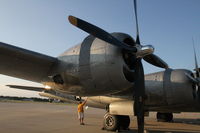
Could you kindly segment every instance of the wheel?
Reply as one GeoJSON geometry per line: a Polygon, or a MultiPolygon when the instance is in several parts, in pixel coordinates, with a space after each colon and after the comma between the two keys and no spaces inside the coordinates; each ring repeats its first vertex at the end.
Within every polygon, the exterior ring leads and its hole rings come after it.
{"type": "Polygon", "coordinates": [[[168,113],[166,114],[167,118],[166,117],[167,122],[172,122],[173,120],[173,114],[172,113],[168,113]]]}
{"type": "Polygon", "coordinates": [[[121,116],[123,115],[119,116],[119,123],[120,129],[125,130],[129,129],[130,121],[130,117],[128,116],[121,116]]]}
{"type": "Polygon", "coordinates": [[[162,113],[158,112],[157,115],[157,121],[160,122],[169,122],[173,121],[173,114],[171,113],[162,113]]]}
{"type": "Polygon", "coordinates": [[[103,128],[106,130],[111,131],[115,131],[119,129],[119,116],[117,115],[112,115],[108,113],[106,113],[104,117],[103,124],[103,128]]]}
{"type": "Polygon", "coordinates": [[[165,118],[166,117],[162,114],[164,113],[157,112],[157,121],[160,122],[164,122],[165,118]]]}

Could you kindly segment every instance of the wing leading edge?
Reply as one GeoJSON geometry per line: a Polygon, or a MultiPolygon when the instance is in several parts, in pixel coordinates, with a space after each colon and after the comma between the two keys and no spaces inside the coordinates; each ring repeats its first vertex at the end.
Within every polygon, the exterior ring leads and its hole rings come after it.
{"type": "Polygon", "coordinates": [[[19,78],[28,80],[36,82],[41,82],[46,78],[52,74],[52,70],[58,63],[58,59],[54,57],[52,57],[35,52],[31,51],[21,48],[4,43],[0,42],[0,74],[6,75],[19,78]]]}
{"type": "Polygon", "coordinates": [[[40,92],[45,90],[45,88],[43,87],[39,87],[27,86],[13,85],[5,85],[11,88],[23,90],[37,91],[40,92]]]}

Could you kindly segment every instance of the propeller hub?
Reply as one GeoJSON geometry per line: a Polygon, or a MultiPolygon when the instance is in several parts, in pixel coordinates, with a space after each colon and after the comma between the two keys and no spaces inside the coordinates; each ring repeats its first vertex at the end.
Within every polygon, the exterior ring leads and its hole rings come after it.
{"type": "Polygon", "coordinates": [[[136,57],[139,58],[143,58],[144,56],[152,54],[154,51],[154,47],[152,45],[148,45],[142,46],[143,45],[138,45],[136,46],[137,50],[136,57]]]}

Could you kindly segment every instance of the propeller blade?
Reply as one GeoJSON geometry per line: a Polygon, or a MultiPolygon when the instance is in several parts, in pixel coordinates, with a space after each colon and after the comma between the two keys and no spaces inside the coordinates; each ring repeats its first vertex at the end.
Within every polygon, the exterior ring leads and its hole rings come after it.
{"type": "MultiPolygon", "coordinates": [[[[137,116],[138,133],[144,133],[144,103],[145,87],[144,76],[144,72],[142,63],[141,59],[143,58],[136,58],[134,64],[135,71],[134,76],[138,78],[135,78],[133,90],[134,100],[134,110],[135,116],[137,116]]],[[[136,38],[136,44],[141,45],[140,42],[139,34],[139,30],[137,14],[137,4],[136,0],[133,1],[134,7],[134,8],[136,24],[137,33],[136,38]]],[[[146,56],[148,56],[147,54],[146,56]]]]}
{"type": "Polygon", "coordinates": [[[194,38],[192,38],[193,42],[194,58],[195,60],[195,79],[198,90],[199,93],[200,90],[200,70],[199,72],[200,68],[199,70],[197,59],[195,47],[194,38]]]}
{"type": "Polygon", "coordinates": [[[85,21],[80,19],[73,16],[69,16],[68,19],[71,24],[75,26],[92,35],[98,38],[115,46],[131,51],[135,53],[137,52],[137,48],[133,47],[122,42],[107,32],[100,28],[85,21]]]}
{"type": "Polygon", "coordinates": [[[135,78],[133,91],[134,97],[134,110],[135,116],[137,116],[138,132],[139,133],[144,133],[144,103],[145,87],[144,76],[144,72],[142,64],[141,59],[137,58],[139,59],[136,59],[135,64],[135,73],[134,75],[138,78],[135,78]]]}
{"type": "Polygon", "coordinates": [[[197,60],[195,47],[194,44],[194,39],[192,39],[193,41],[193,48],[194,52],[195,66],[196,76],[197,78],[200,77],[200,74],[197,60]]]}
{"type": "Polygon", "coordinates": [[[190,79],[190,81],[196,84],[200,83],[199,82],[199,80],[194,78],[194,77],[187,73],[184,74],[190,79]]]}
{"type": "Polygon", "coordinates": [[[136,0],[133,1],[134,3],[133,2],[134,6],[134,10],[136,23],[136,43],[140,45],[139,31],[138,19],[137,14],[137,1],[136,0]]]}
{"type": "Polygon", "coordinates": [[[161,59],[161,58],[154,54],[150,54],[143,57],[143,59],[147,62],[153,65],[161,68],[165,68],[165,69],[169,68],[167,63],[161,59]]]}

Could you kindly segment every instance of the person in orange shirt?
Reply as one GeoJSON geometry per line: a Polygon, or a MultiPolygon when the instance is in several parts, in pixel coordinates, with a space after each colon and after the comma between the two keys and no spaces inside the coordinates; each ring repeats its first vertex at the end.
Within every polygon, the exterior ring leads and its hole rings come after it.
{"type": "Polygon", "coordinates": [[[84,102],[80,101],[78,105],[78,116],[80,123],[80,125],[84,125],[84,121],[83,123],[84,117],[84,108],[83,108],[87,101],[87,98],[84,102]]]}

